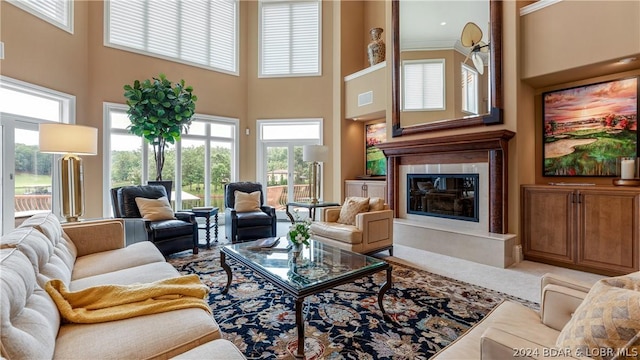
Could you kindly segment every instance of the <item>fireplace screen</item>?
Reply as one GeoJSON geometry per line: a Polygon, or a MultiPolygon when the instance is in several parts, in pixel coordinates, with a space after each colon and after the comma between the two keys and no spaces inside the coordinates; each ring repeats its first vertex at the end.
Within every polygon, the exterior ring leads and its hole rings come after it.
{"type": "Polygon", "coordinates": [[[407,213],[412,214],[448,218],[468,221],[479,222],[478,213],[478,174],[408,174],[407,181],[407,213]]]}

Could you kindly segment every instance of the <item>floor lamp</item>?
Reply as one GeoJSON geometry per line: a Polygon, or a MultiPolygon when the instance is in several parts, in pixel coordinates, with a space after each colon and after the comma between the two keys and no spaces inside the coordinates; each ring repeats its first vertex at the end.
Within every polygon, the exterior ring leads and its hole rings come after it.
{"type": "Polygon", "coordinates": [[[78,221],[79,217],[84,214],[84,196],[82,159],[77,155],[97,155],[97,128],[84,126],[58,123],[48,123],[39,125],[39,150],[43,153],[64,154],[59,160],[61,204],[61,214],[69,222],[78,221]]]}
{"type": "Polygon", "coordinates": [[[309,181],[311,202],[314,204],[318,203],[318,196],[320,196],[321,188],[321,175],[319,169],[319,162],[324,162],[328,161],[328,147],[320,145],[305,145],[303,148],[303,161],[310,162],[310,183],[309,181]]]}

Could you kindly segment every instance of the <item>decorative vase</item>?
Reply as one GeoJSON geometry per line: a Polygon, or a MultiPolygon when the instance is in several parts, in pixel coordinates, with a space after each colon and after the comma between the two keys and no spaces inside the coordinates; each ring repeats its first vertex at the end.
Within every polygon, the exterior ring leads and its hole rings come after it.
{"type": "Polygon", "coordinates": [[[292,243],[292,246],[291,250],[294,254],[298,254],[302,251],[303,247],[303,244],[299,243],[292,243]]]}
{"type": "Polygon", "coordinates": [[[377,64],[385,60],[385,51],[386,49],[385,44],[381,37],[383,30],[382,28],[372,28],[370,30],[371,42],[368,44],[367,49],[368,58],[370,66],[377,64]]]}

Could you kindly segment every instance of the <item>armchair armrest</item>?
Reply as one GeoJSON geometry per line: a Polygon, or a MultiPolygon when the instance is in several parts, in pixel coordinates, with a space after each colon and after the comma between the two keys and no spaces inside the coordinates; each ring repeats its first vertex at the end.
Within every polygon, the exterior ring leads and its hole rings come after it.
{"type": "Polygon", "coordinates": [[[267,205],[262,205],[260,208],[262,211],[272,216],[275,216],[275,208],[271,206],[267,205]]]}
{"type": "Polygon", "coordinates": [[[367,223],[374,221],[385,219],[393,219],[393,210],[380,210],[378,211],[373,211],[361,213],[357,214],[355,220],[355,224],[359,229],[363,230],[367,223]]]}
{"type": "Polygon", "coordinates": [[[555,351],[547,346],[539,344],[493,327],[488,327],[481,337],[481,359],[574,359],[568,356],[559,351],[555,351]]]}
{"type": "Polygon", "coordinates": [[[569,320],[577,308],[583,301],[587,294],[586,292],[563,286],[554,284],[548,284],[543,290],[541,300],[541,319],[543,324],[556,330],[561,331],[569,320]]]}
{"type": "Polygon", "coordinates": [[[341,206],[336,206],[334,207],[329,207],[323,208],[322,214],[320,220],[326,222],[336,222],[339,218],[340,213],[341,209],[341,206]]]}
{"type": "Polygon", "coordinates": [[[541,290],[543,290],[547,285],[552,284],[558,285],[587,293],[591,288],[593,286],[587,283],[570,278],[555,274],[547,273],[542,276],[541,281],[541,290]]]}
{"type": "Polygon", "coordinates": [[[174,213],[176,219],[188,222],[194,223],[196,222],[195,215],[193,212],[185,211],[179,211],[174,213]]]}
{"type": "Polygon", "coordinates": [[[77,256],[81,256],[100,252],[122,248],[125,246],[124,220],[120,219],[110,219],[106,220],[102,220],[67,223],[61,225],[64,232],[74,244],[77,249],[77,256]]]}

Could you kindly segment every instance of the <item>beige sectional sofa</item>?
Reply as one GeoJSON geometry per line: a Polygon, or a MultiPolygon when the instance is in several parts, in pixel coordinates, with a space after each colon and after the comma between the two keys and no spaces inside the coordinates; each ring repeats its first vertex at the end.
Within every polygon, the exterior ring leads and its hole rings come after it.
{"type": "Polygon", "coordinates": [[[18,228],[3,236],[0,241],[0,342],[1,356],[8,359],[165,359],[174,357],[200,359],[245,359],[233,344],[221,338],[220,330],[214,318],[203,309],[189,308],[93,324],[76,324],[63,321],[55,304],[43,287],[49,279],[61,279],[71,292],[99,285],[111,284],[124,285],[138,283],[147,283],[179,276],[178,271],[166,262],[159,250],[150,242],[144,241],[125,247],[124,229],[122,220],[106,220],[61,224],[53,214],[40,214],[28,219],[18,228]]]}
{"type": "Polygon", "coordinates": [[[594,355],[611,354],[603,358],[611,359],[615,354],[619,355],[616,359],[640,359],[640,272],[621,277],[602,279],[593,286],[564,277],[550,274],[543,275],[541,283],[541,311],[537,312],[518,303],[507,301],[502,303],[480,322],[462,336],[434,356],[433,360],[488,359],[549,359],[602,358],[594,355]]]}

